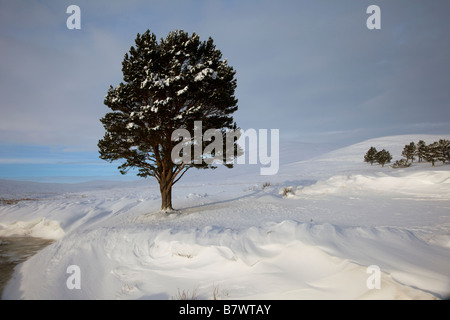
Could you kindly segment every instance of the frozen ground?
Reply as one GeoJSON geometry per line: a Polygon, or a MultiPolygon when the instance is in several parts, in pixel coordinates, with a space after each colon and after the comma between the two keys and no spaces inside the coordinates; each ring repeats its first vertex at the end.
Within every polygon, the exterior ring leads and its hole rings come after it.
{"type": "Polygon", "coordinates": [[[221,298],[226,299],[441,299],[450,297],[450,165],[421,163],[406,169],[395,169],[366,164],[362,160],[369,146],[388,149],[397,161],[405,144],[422,139],[429,143],[448,136],[409,135],[373,139],[309,159],[300,149],[279,153],[284,158],[277,176],[258,176],[259,167],[237,166],[234,170],[194,171],[174,187],[173,202],[178,211],[168,215],[159,212],[160,198],[158,186],[150,180],[119,183],[97,181],[83,184],[41,184],[24,182],[0,181],[0,198],[25,200],[0,206],[0,236],[28,235],[58,240],[19,266],[2,295],[5,299],[176,299],[183,292],[201,299],[221,298]],[[68,289],[66,282],[71,275],[66,270],[71,265],[79,265],[81,289],[68,289]],[[381,271],[379,289],[373,287],[375,274],[370,266],[378,266],[381,271]],[[271,184],[263,188],[265,181],[271,184]]]}

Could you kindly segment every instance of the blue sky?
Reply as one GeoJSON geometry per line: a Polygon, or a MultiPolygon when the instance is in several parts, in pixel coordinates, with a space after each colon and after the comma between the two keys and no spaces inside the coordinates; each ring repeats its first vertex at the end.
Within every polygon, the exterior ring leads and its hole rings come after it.
{"type": "Polygon", "coordinates": [[[450,2],[446,0],[369,1],[351,0],[258,1],[254,0],[226,1],[171,0],[167,1],[22,1],[0,0],[0,178],[40,178],[48,176],[120,176],[115,167],[98,158],[97,143],[105,134],[99,119],[109,110],[102,103],[109,85],[115,86],[122,80],[121,63],[137,34],[149,29],[160,38],[176,28],[198,33],[204,41],[210,36],[237,72],[239,109],[235,116],[238,125],[244,129],[251,128],[280,129],[280,141],[296,141],[344,145],[375,137],[399,134],[450,134],[450,18],[450,2]],[[70,30],[66,28],[67,8],[72,3],[81,8],[81,30],[70,30]],[[381,7],[381,30],[368,30],[366,8],[373,3],[381,7]]]}

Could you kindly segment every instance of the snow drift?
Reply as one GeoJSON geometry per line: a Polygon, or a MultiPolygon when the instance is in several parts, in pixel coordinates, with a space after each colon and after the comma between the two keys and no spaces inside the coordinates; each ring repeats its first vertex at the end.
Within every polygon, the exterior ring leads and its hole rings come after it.
{"type": "Polygon", "coordinates": [[[28,221],[16,221],[12,223],[8,224],[0,224],[0,237],[22,236],[26,236],[42,238],[49,239],[58,239],[63,237],[64,231],[60,227],[58,221],[50,221],[43,218],[37,218],[39,219],[28,221]]]}

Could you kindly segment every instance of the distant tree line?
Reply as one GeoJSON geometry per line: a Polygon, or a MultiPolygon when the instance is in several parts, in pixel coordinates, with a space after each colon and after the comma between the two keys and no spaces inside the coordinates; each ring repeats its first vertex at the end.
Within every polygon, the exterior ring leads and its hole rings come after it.
{"type": "MultiPolygon", "coordinates": [[[[422,140],[421,140],[416,144],[412,142],[404,147],[402,154],[403,158],[395,162],[392,166],[394,168],[405,168],[410,166],[417,158],[418,162],[422,162],[425,161],[430,162],[434,167],[436,162],[441,161],[444,165],[446,161],[450,161],[450,141],[445,139],[441,139],[428,145],[422,140]]],[[[375,147],[371,147],[364,156],[364,161],[373,165],[373,163],[377,163],[383,166],[391,161],[392,157],[389,152],[384,149],[378,152],[375,147]]]]}

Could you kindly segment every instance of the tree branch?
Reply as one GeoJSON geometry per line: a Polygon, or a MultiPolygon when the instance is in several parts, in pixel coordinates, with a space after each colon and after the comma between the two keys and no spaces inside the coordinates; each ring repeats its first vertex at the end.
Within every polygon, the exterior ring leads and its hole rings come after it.
{"type": "Polygon", "coordinates": [[[187,171],[188,170],[192,167],[191,166],[187,166],[184,164],[183,164],[174,176],[174,179],[183,169],[184,167],[185,169],[179,177],[173,181],[173,185],[174,184],[180,180],[187,171]]]}

